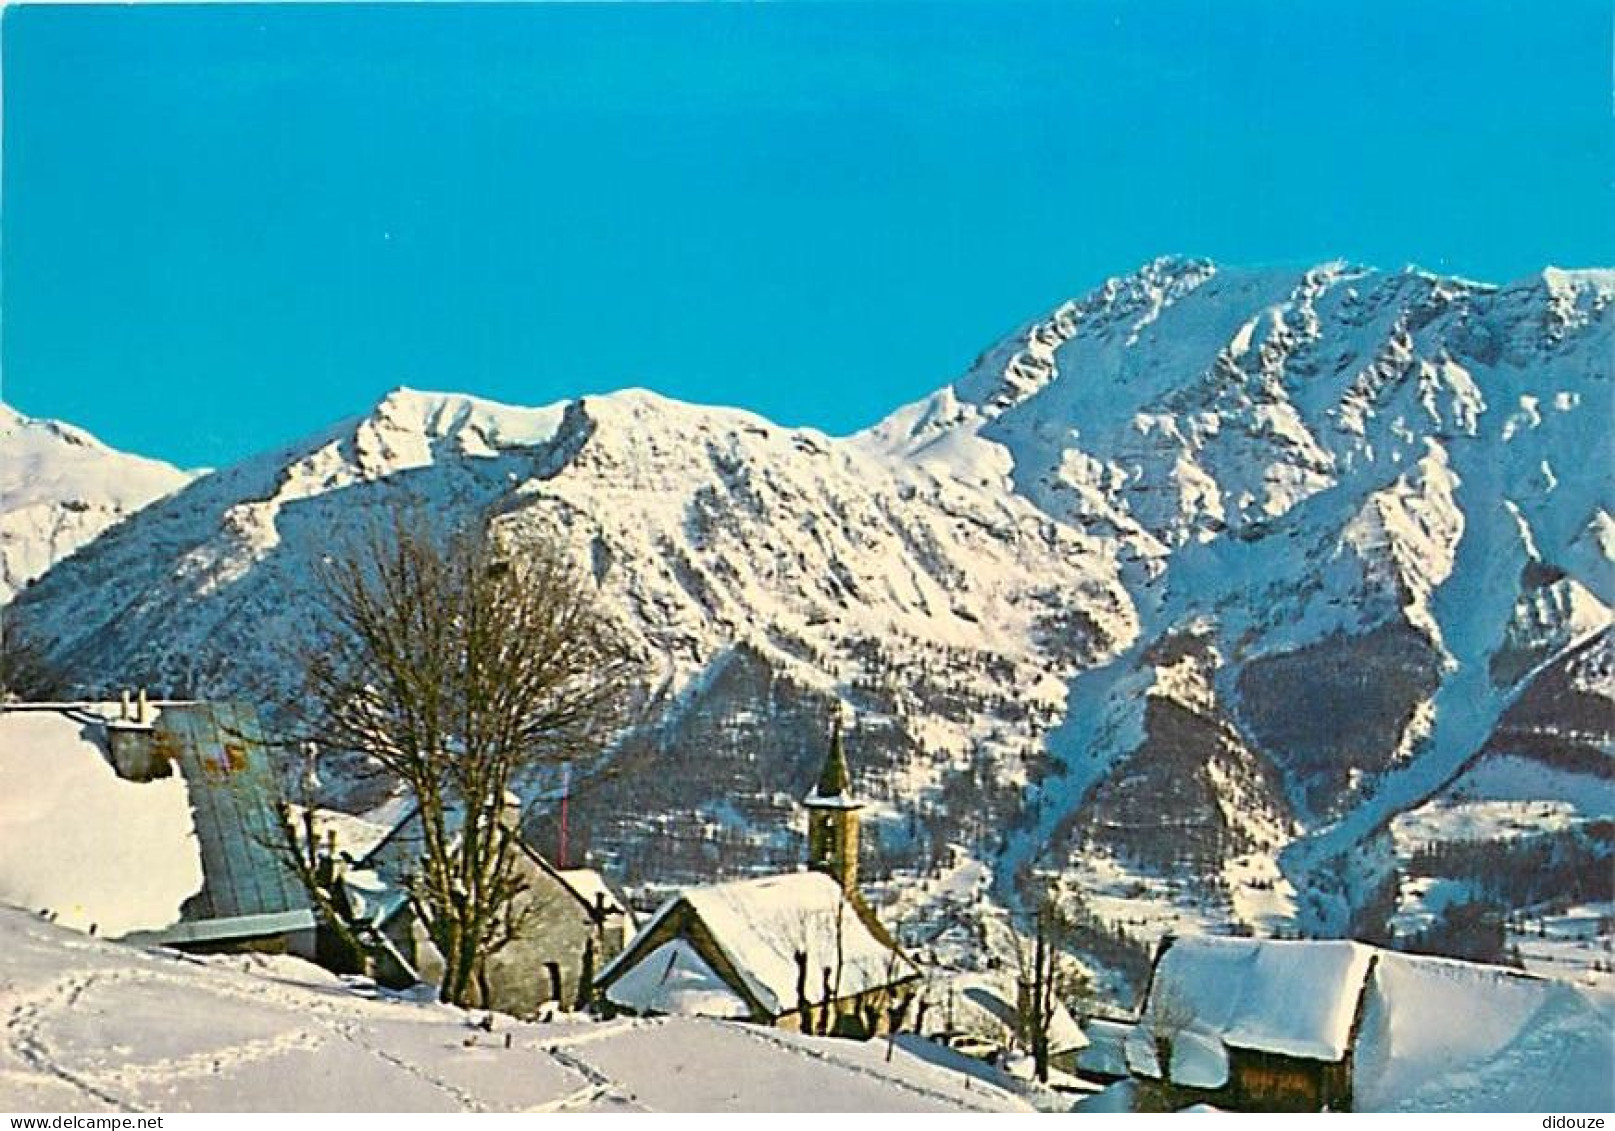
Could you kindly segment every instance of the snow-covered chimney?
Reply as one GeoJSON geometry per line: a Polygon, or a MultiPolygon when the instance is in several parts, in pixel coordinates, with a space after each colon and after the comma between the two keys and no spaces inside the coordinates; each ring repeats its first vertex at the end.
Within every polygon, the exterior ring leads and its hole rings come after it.
{"type": "Polygon", "coordinates": [[[498,812],[498,822],[511,831],[519,833],[521,824],[523,805],[521,797],[513,791],[506,789],[503,794],[498,812]]]}
{"type": "Polygon", "coordinates": [[[125,689],[120,692],[119,718],[106,720],[106,733],[109,753],[115,770],[120,777],[130,781],[145,782],[168,776],[173,770],[172,765],[159,751],[150,721],[149,702],[145,690],[141,689],[131,702],[131,693],[125,689]]]}

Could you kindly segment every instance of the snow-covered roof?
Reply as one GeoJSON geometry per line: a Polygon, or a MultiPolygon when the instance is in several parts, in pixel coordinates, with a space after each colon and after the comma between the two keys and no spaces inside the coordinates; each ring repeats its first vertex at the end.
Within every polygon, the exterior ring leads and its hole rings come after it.
{"type": "Polygon", "coordinates": [[[1126,1045],[1134,1029],[1133,1023],[1100,1018],[1088,1018],[1083,1023],[1083,1031],[1089,1043],[1078,1054],[1076,1061],[1079,1071],[1099,1075],[1120,1077],[1127,1076],[1129,1072],[1126,1055],[1126,1045]]]}
{"type": "Polygon", "coordinates": [[[384,837],[356,862],[361,866],[372,869],[389,881],[401,882],[403,876],[415,868],[425,842],[424,831],[418,807],[411,803],[384,837]]]}
{"type": "Polygon", "coordinates": [[[606,997],[617,1005],[643,1013],[666,1014],[734,1019],[745,1019],[751,1016],[751,1008],[743,998],[727,985],[694,948],[683,938],[675,938],[658,946],[640,961],[631,966],[607,991],[606,997]]]}
{"type": "MultiPolygon", "coordinates": [[[[345,876],[354,907],[365,910],[371,922],[381,925],[408,905],[406,878],[417,869],[424,849],[424,833],[418,807],[392,806],[385,811],[395,822],[392,828],[384,831],[358,860],[359,867],[345,876]]],[[[600,897],[607,912],[624,915],[630,927],[634,925],[634,916],[600,873],[589,868],[557,869],[544,856],[522,840],[520,847],[534,863],[571,891],[582,907],[595,908],[600,897]]],[[[367,819],[347,818],[358,827],[374,824],[383,811],[373,811],[367,819]]],[[[452,833],[459,829],[458,815],[453,811],[446,814],[446,824],[452,833]]],[[[338,849],[345,846],[339,831],[338,849]]]]}
{"type": "MultiPolygon", "coordinates": [[[[316,839],[323,848],[327,836],[334,834],[337,853],[351,860],[357,861],[368,857],[392,832],[394,826],[338,810],[316,807],[313,812],[316,839]]],[[[303,806],[292,804],[290,808],[294,835],[302,843],[305,831],[303,806]]]]}
{"type": "Polygon", "coordinates": [[[1615,994],[1526,975],[1503,968],[1447,959],[1381,951],[1366,995],[1354,1066],[1354,1099],[1358,1110],[1609,1111],[1615,1099],[1615,994]]]}
{"type": "Polygon", "coordinates": [[[1194,936],[1174,940],[1157,964],[1142,1019],[1127,1044],[1128,1063],[1136,1074],[1160,1077],[1152,1036],[1161,1031],[1173,1036],[1172,1080],[1193,1087],[1218,1087],[1226,1081],[1227,1063],[1223,1045],[1327,1062],[1342,1060],[1350,1045],[1353,1022],[1373,958],[1373,948],[1347,941],[1283,941],[1194,936]]]}
{"type": "Polygon", "coordinates": [[[117,704],[16,705],[0,710],[0,776],[6,785],[0,818],[0,899],[54,912],[62,921],[115,937],[138,935],[142,942],[194,941],[273,933],[313,926],[306,893],[274,852],[279,833],[268,801],[274,787],[255,710],[241,705],[167,701],[156,708],[143,726],[132,726],[120,719],[117,704]],[[179,771],[147,782],[124,779],[113,768],[108,733],[119,728],[147,734],[157,759],[170,761],[179,771]]]}
{"type": "Polygon", "coordinates": [[[1158,965],[1143,1019],[1127,1040],[1127,1061],[1134,1075],[1158,1077],[1150,1019],[1176,1013],[1184,1027],[1173,1030],[1171,1077],[1181,1085],[1216,1089],[1228,1081],[1228,1048],[1248,1048],[1325,1061],[1353,1055],[1353,1099],[1355,1110],[1476,1111],[1607,1110],[1615,1098],[1615,993],[1531,976],[1503,967],[1383,950],[1345,941],[1283,941],[1197,937],[1175,940],[1158,965]]]}
{"type": "Polygon", "coordinates": [[[117,777],[98,738],[97,718],[71,708],[59,710],[0,710],[0,902],[54,914],[58,922],[111,937],[169,926],[180,919],[182,904],[203,887],[203,869],[185,781],[177,776],[139,783],[117,777]]]}
{"type": "Polygon", "coordinates": [[[349,906],[356,920],[375,926],[383,926],[409,903],[409,891],[400,884],[389,882],[372,869],[356,868],[342,873],[341,880],[349,902],[349,906]]]}
{"type": "MultiPolygon", "coordinates": [[[[1015,987],[980,975],[967,975],[953,981],[949,988],[956,994],[955,1003],[1014,1034],[1021,1027],[1015,987]]],[[[1050,1053],[1057,1054],[1083,1049],[1089,1044],[1088,1038],[1064,1005],[1056,1000],[1049,1026],[1050,1053]]]]}
{"type": "Polygon", "coordinates": [[[917,976],[918,972],[908,958],[875,936],[836,881],[818,872],[802,872],[689,888],[665,902],[624,951],[603,970],[598,981],[607,986],[612,1000],[618,1000],[616,986],[632,968],[646,961],[641,940],[647,940],[674,913],[685,907],[705,928],[716,947],[744,985],[739,986],[769,1014],[777,1017],[797,1004],[798,953],[805,951],[809,972],[807,995],[811,1005],[824,999],[822,970],[840,966],[839,996],[850,996],[917,976]]]}

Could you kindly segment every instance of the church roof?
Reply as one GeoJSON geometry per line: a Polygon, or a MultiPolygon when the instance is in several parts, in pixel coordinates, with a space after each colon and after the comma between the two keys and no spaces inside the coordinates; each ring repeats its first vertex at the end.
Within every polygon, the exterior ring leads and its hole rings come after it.
{"type": "Polygon", "coordinates": [[[725,1019],[750,1019],[751,1007],[711,967],[695,947],[684,938],[675,937],[653,949],[642,961],[632,965],[610,988],[607,995],[613,1003],[642,1013],[713,1017],[725,1019]]]}
{"type": "Polygon", "coordinates": [[[798,952],[805,953],[812,976],[804,989],[812,1005],[823,999],[822,968],[840,966],[839,994],[849,996],[918,977],[918,971],[903,953],[875,935],[852,901],[832,879],[816,872],[801,872],[688,888],[666,902],[624,951],[603,970],[596,984],[608,987],[607,997],[629,1008],[659,1011],[663,1008],[644,994],[662,985],[668,965],[665,953],[652,968],[657,977],[628,980],[628,973],[645,964],[657,951],[646,947],[666,934],[658,928],[684,908],[705,930],[685,936],[690,943],[716,947],[716,955],[702,956],[710,969],[727,966],[740,981],[730,989],[741,990],[771,1017],[787,1012],[797,1004],[798,952]]]}

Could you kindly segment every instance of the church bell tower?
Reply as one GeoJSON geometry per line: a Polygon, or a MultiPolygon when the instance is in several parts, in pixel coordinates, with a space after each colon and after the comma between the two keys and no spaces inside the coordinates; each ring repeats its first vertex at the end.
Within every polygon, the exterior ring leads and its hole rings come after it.
{"type": "Polygon", "coordinates": [[[811,869],[832,876],[849,895],[856,890],[857,878],[860,811],[864,804],[851,796],[850,781],[843,746],[841,721],[838,713],[834,723],[829,751],[817,782],[803,802],[808,812],[808,864],[811,869]]]}

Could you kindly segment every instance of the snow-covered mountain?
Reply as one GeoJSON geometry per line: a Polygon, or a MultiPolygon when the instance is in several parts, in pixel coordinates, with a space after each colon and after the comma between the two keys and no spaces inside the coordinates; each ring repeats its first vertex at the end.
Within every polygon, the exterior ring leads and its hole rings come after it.
{"type": "Polygon", "coordinates": [[[1432,854],[1406,830],[1462,841],[1467,806],[1549,799],[1570,807],[1548,822],[1523,817],[1524,850],[1502,872],[1529,872],[1531,852],[1609,859],[1614,686],[1608,654],[1615,551],[1609,422],[1615,415],[1615,272],[1548,271],[1508,287],[1332,263],[1306,270],[1225,270],[1205,262],[1161,260],[1058,308],[992,347],[954,384],[845,440],[633,391],[530,410],[402,389],[324,435],[206,477],[126,522],[47,574],[15,607],[89,690],[140,682],[174,694],[285,693],[284,653],[308,635],[310,562],[389,499],[420,499],[444,511],[492,510],[511,535],[558,534],[628,628],[651,669],[660,719],[618,753],[637,767],[576,804],[572,827],[599,859],[640,881],[782,864],[801,853],[793,800],[809,785],[834,701],[854,706],[857,788],[871,798],[868,871],[911,894],[950,870],[985,865],[1004,904],[1052,881],[1095,932],[1155,933],[1170,923],[1371,934],[1483,899],[1504,912],[1541,904],[1450,876],[1446,905],[1427,905],[1432,854]]]}
{"type": "Polygon", "coordinates": [[[143,506],[185,484],[192,476],[167,464],[111,449],[81,429],[57,421],[28,418],[0,403],[0,605],[58,561],[143,506]]]}

